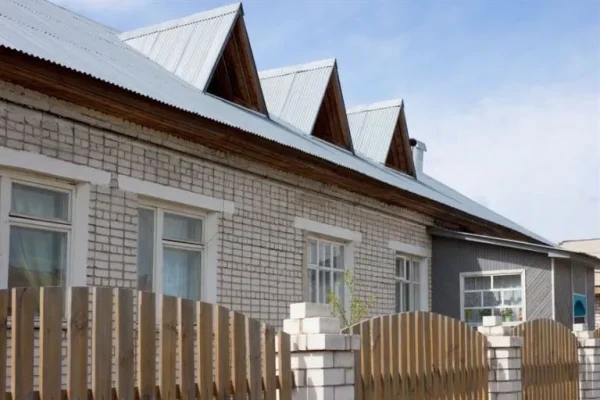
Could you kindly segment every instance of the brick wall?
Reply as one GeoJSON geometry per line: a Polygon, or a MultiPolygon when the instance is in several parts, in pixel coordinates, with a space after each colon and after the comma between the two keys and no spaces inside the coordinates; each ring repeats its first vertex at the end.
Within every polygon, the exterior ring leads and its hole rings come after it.
{"type": "Polygon", "coordinates": [[[288,304],[303,301],[303,282],[305,233],[293,226],[295,217],[301,217],[363,233],[363,240],[355,249],[355,271],[359,293],[365,297],[374,291],[379,296],[373,315],[394,312],[394,252],[388,248],[388,240],[395,240],[431,249],[431,241],[425,228],[433,223],[429,218],[401,208],[388,206],[374,200],[277,170],[159,132],[51,98],[5,82],[0,82],[0,146],[37,153],[111,172],[113,176],[113,187],[92,187],[90,207],[90,233],[87,275],[89,284],[131,287],[136,286],[136,244],[138,195],[116,188],[116,175],[120,174],[235,202],[235,213],[231,216],[222,215],[219,222],[218,269],[218,300],[225,306],[278,326],[287,315],[288,304]]]}

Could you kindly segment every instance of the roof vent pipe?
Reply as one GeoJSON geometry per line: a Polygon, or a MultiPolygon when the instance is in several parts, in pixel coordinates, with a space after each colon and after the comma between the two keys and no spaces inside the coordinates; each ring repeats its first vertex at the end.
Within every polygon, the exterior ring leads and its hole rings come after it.
{"type": "Polygon", "coordinates": [[[413,159],[417,175],[423,173],[424,154],[427,150],[425,143],[413,138],[410,139],[410,144],[412,148],[413,159]]]}

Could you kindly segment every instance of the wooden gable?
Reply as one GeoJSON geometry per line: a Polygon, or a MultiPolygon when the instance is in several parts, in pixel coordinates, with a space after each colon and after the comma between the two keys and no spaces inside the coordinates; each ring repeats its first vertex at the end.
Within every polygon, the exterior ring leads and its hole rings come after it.
{"type": "Polygon", "coordinates": [[[392,168],[410,175],[416,178],[416,173],[410,143],[404,108],[404,107],[402,104],[400,111],[399,116],[394,129],[385,163],[387,167],[392,168]]]}
{"type": "Polygon", "coordinates": [[[244,107],[254,110],[263,114],[268,114],[262,91],[243,17],[239,16],[236,21],[225,45],[208,84],[206,92],[244,107]]]}

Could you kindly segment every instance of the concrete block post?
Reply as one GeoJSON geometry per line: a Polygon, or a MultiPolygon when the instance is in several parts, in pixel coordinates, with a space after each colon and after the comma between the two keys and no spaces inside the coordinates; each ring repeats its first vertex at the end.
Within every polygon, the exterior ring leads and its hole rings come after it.
{"type": "Polygon", "coordinates": [[[291,348],[291,366],[296,386],[293,392],[292,400],[354,400],[354,355],[353,350],[359,350],[360,340],[357,335],[351,335],[341,334],[340,320],[331,316],[331,310],[328,305],[311,303],[297,303],[290,306],[290,319],[284,320],[283,330],[290,334],[291,348]]]}
{"type": "Polygon", "coordinates": [[[600,339],[594,339],[594,331],[588,331],[586,324],[575,324],[573,328],[574,333],[578,339],[579,373],[579,398],[583,400],[592,399],[600,399],[600,339]]]}
{"type": "Polygon", "coordinates": [[[488,344],[489,380],[489,400],[522,400],[521,370],[521,349],[523,345],[523,339],[520,337],[511,336],[510,331],[511,327],[502,326],[502,318],[490,316],[488,317],[483,317],[483,326],[478,327],[478,331],[486,335],[488,344]]]}

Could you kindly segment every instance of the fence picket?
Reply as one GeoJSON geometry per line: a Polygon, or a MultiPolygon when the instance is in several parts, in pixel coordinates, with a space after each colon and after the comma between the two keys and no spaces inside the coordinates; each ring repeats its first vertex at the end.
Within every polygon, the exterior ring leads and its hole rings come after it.
{"type": "Polygon", "coordinates": [[[246,321],[246,337],[247,343],[246,348],[248,359],[248,367],[247,371],[249,386],[249,400],[257,400],[262,399],[261,366],[261,329],[260,322],[257,320],[248,318],[246,321]]]}
{"type": "Polygon", "coordinates": [[[115,319],[116,323],[115,330],[115,336],[116,340],[115,347],[116,373],[116,392],[117,400],[133,400],[134,390],[134,368],[133,319],[133,298],[131,290],[119,289],[114,289],[115,303],[115,319]]]}
{"type": "Polygon", "coordinates": [[[7,367],[7,348],[8,326],[8,311],[10,299],[10,292],[6,289],[2,289],[0,292],[0,400],[5,400],[6,396],[7,376],[6,377],[7,367]]]}
{"type": "Polygon", "coordinates": [[[228,316],[229,312],[226,308],[219,306],[214,306],[214,318],[215,325],[214,329],[215,337],[215,345],[216,369],[215,373],[216,393],[216,398],[225,398],[229,391],[230,380],[229,357],[229,320],[228,316]]]}
{"type": "Polygon", "coordinates": [[[11,306],[12,318],[11,346],[12,354],[12,360],[18,360],[18,362],[13,362],[11,366],[12,394],[15,399],[30,399],[33,395],[33,368],[34,319],[36,296],[36,290],[33,288],[17,288],[12,290],[12,302],[11,306]]]}
{"type": "Polygon", "coordinates": [[[177,303],[175,297],[163,295],[160,302],[161,306],[159,330],[159,354],[160,358],[159,369],[160,395],[163,400],[176,398],[176,381],[175,370],[176,366],[177,314],[177,303]]]}
{"type": "Polygon", "coordinates": [[[107,400],[111,399],[112,381],[111,369],[112,365],[112,289],[105,287],[93,287],[92,292],[93,309],[92,322],[92,391],[94,400],[107,400]]]}
{"type": "Polygon", "coordinates": [[[391,400],[391,387],[390,364],[390,321],[389,316],[384,316],[380,318],[380,324],[381,346],[380,344],[381,353],[379,356],[381,365],[380,369],[382,376],[382,394],[383,394],[382,398],[386,400],[391,400]]]}
{"type": "Polygon", "coordinates": [[[140,400],[150,400],[156,398],[156,369],[155,365],[156,361],[156,310],[156,301],[154,293],[148,292],[138,292],[138,330],[137,365],[137,372],[139,396],[140,400]]]}
{"type": "Polygon", "coordinates": [[[200,399],[210,398],[213,394],[213,325],[214,327],[213,306],[210,304],[201,302],[197,304],[196,312],[197,314],[197,345],[198,349],[197,364],[197,379],[199,386],[199,395],[200,399]]]}
{"type": "Polygon", "coordinates": [[[373,395],[375,399],[382,399],[383,385],[383,380],[380,361],[381,353],[381,329],[380,318],[370,320],[371,326],[370,325],[371,335],[371,343],[370,345],[372,350],[371,357],[371,369],[372,367],[374,386],[373,395]]]}
{"type": "Polygon", "coordinates": [[[371,351],[372,353],[371,342],[370,321],[366,320],[360,324],[361,356],[361,365],[363,393],[364,400],[372,397],[374,386],[374,380],[371,368],[371,351]]]}
{"type": "Polygon", "coordinates": [[[391,358],[391,382],[392,398],[396,399],[400,397],[400,383],[399,362],[400,364],[399,352],[395,350],[398,349],[399,343],[399,315],[392,315],[390,321],[390,341],[391,341],[389,350],[391,358]]]}
{"type": "Polygon", "coordinates": [[[284,332],[278,332],[278,343],[279,351],[278,355],[279,369],[279,400],[291,400],[292,383],[291,380],[291,365],[290,342],[290,335],[284,332]]]}
{"type": "Polygon", "coordinates": [[[82,287],[73,287],[69,289],[70,295],[70,313],[67,330],[68,366],[67,391],[70,399],[87,399],[88,375],[88,334],[89,322],[88,309],[89,305],[88,300],[89,295],[88,288],[82,287]]]}
{"type": "Polygon", "coordinates": [[[178,378],[181,400],[191,400],[196,398],[196,391],[194,379],[194,310],[195,302],[187,299],[179,298],[177,300],[178,337],[179,355],[179,374],[178,378]]]}
{"type": "Polygon", "coordinates": [[[275,400],[276,398],[275,360],[275,332],[273,328],[265,325],[263,329],[262,348],[263,374],[264,396],[264,400],[275,400]]]}
{"type": "Polygon", "coordinates": [[[410,382],[409,373],[410,369],[409,362],[409,354],[404,343],[409,340],[408,321],[408,313],[399,314],[399,345],[397,351],[399,355],[400,387],[402,398],[407,398],[409,392],[410,382]]]}
{"type": "Polygon", "coordinates": [[[239,400],[244,400],[247,396],[247,380],[246,359],[245,318],[241,313],[230,311],[231,341],[231,346],[233,367],[234,399],[239,400]]]}
{"type": "Polygon", "coordinates": [[[59,287],[44,287],[40,289],[40,347],[39,386],[40,394],[42,399],[59,399],[61,396],[61,369],[56,367],[61,365],[62,329],[63,289],[59,287]]]}

